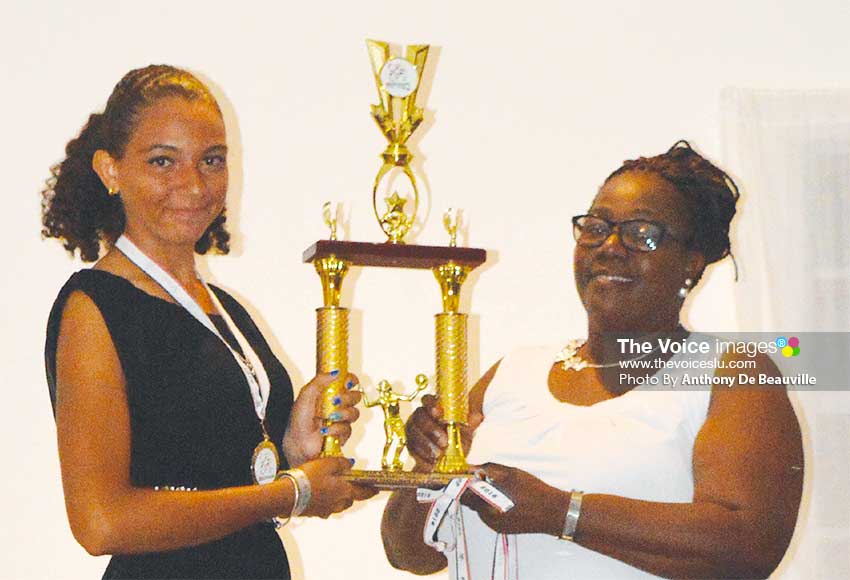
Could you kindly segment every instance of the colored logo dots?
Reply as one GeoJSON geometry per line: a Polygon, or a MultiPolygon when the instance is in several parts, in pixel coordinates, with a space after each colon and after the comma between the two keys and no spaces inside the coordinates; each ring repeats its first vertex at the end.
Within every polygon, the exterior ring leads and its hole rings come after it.
{"type": "Polygon", "coordinates": [[[798,337],[792,337],[788,338],[780,336],[775,341],[776,346],[779,348],[784,357],[795,357],[800,354],[799,341],[798,337]]]}

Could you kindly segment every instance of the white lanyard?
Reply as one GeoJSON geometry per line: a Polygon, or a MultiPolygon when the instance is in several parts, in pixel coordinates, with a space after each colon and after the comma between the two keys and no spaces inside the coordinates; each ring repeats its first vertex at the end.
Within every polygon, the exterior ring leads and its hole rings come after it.
{"type": "Polygon", "coordinates": [[[515,505],[505,494],[485,481],[477,479],[455,478],[443,489],[438,491],[421,488],[417,490],[417,500],[421,503],[433,503],[426,518],[423,534],[424,542],[446,556],[449,564],[449,575],[452,580],[471,580],[488,577],[492,580],[518,580],[518,562],[515,537],[511,535],[497,534],[497,545],[494,553],[492,566],[490,570],[473,571],[469,558],[467,541],[462,509],[459,503],[460,496],[468,489],[503,513],[509,510],[515,505]],[[448,543],[437,540],[437,533],[441,524],[447,518],[450,524],[452,542],[448,543]]]}
{"type": "Polygon", "coordinates": [[[210,331],[221,340],[231,353],[245,376],[250,389],[256,413],[262,424],[264,420],[270,389],[270,381],[261,361],[223,306],[214,292],[210,290],[205,281],[198,274],[198,279],[205,287],[216,309],[221,315],[242,350],[244,357],[226,341],[203,309],[173,277],[139,249],[127,236],[123,235],[113,245],[156,282],[177,302],[210,331]]]}

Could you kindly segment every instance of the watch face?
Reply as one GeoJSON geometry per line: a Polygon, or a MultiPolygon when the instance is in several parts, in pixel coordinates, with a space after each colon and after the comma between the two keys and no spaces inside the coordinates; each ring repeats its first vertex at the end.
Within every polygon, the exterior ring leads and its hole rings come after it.
{"type": "Polygon", "coordinates": [[[381,83],[390,95],[401,98],[406,97],[416,90],[418,83],[418,75],[415,66],[404,58],[394,58],[387,61],[382,68],[380,74],[381,83]]]}

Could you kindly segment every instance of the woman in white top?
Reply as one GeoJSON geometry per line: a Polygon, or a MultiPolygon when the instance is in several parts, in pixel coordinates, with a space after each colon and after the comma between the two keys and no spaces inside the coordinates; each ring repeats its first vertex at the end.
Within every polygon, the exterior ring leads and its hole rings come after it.
{"type": "MultiPolygon", "coordinates": [[[[586,215],[574,218],[576,285],[588,315],[588,339],[560,351],[558,347],[519,349],[495,364],[472,389],[466,439],[470,463],[482,464],[487,475],[516,505],[504,514],[467,492],[462,513],[470,578],[768,577],[782,559],[794,530],[802,489],[803,459],[800,429],[784,388],[748,389],[737,385],[739,374],[777,376],[779,372],[768,356],[698,353],[708,367],[740,358],[755,362],[755,369],[726,368],[681,372],[657,346],[659,339],[694,344],[714,342],[685,331],[679,320],[682,303],[709,264],[730,255],[729,227],[739,192],[727,175],[684,143],[680,142],[663,155],[629,161],[607,178],[586,215]],[[654,347],[649,353],[620,352],[611,341],[616,336],[639,336],[654,347]],[[723,377],[733,386],[682,386],[685,374],[723,377]],[[638,357],[647,368],[624,369],[620,362],[638,357]]],[[[422,575],[446,568],[447,556],[423,544],[422,529],[429,507],[408,490],[395,492],[387,505],[382,530],[387,557],[394,566],[422,575]]],[[[419,470],[430,471],[447,443],[436,398],[428,397],[407,423],[408,441],[419,470]]],[[[454,540],[441,528],[441,539],[454,540]]]]}

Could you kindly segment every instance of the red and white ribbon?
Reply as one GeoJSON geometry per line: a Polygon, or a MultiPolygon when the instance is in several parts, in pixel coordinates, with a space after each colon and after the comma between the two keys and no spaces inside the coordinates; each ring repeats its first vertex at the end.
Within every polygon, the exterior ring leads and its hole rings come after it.
{"type": "Polygon", "coordinates": [[[476,570],[474,575],[470,562],[462,508],[459,500],[467,488],[502,513],[509,511],[514,505],[510,498],[487,481],[475,478],[455,478],[443,490],[417,489],[417,500],[421,503],[431,503],[423,533],[424,542],[446,556],[448,561],[449,575],[452,580],[476,580],[486,578],[493,580],[518,580],[518,568],[515,536],[498,534],[492,565],[489,570],[476,570]],[[437,539],[438,531],[444,520],[448,521],[451,540],[445,543],[437,539]]]}

